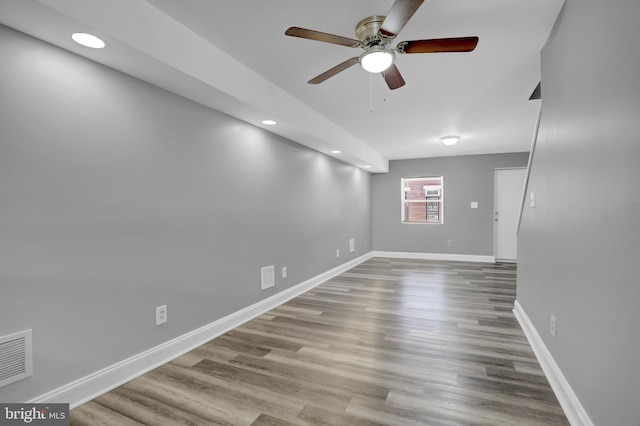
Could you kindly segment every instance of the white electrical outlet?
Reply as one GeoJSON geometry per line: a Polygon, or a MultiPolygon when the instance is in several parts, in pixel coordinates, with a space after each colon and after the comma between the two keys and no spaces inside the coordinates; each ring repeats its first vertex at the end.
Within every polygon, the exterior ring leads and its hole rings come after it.
{"type": "Polygon", "coordinates": [[[551,315],[550,316],[550,333],[555,339],[556,335],[556,318],[553,314],[551,315]]]}
{"type": "Polygon", "coordinates": [[[450,247],[452,247],[453,243],[452,245],[452,240],[448,240],[447,242],[447,246],[450,247]]]}
{"type": "Polygon", "coordinates": [[[285,266],[286,267],[282,267],[282,278],[285,279],[287,278],[287,267],[285,266]]]}
{"type": "Polygon", "coordinates": [[[339,258],[340,256],[340,251],[338,248],[336,251],[336,257],[339,258]]]}
{"type": "Polygon", "coordinates": [[[168,314],[167,305],[164,305],[156,307],[156,325],[160,325],[166,323],[168,320],[168,314]]]}
{"type": "Polygon", "coordinates": [[[471,202],[471,206],[469,206],[473,209],[477,209],[478,207],[478,202],[471,202]]]}
{"type": "Polygon", "coordinates": [[[531,192],[530,197],[530,206],[531,208],[535,208],[536,204],[536,201],[535,192],[531,192]]]}

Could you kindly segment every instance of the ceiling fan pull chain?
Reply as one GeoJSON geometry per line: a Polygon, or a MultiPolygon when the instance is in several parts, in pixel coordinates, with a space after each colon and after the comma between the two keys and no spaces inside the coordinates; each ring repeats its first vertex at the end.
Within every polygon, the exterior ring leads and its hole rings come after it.
{"type": "MultiPolygon", "coordinates": [[[[386,76],[387,72],[386,70],[382,73],[383,75],[383,77],[386,81],[386,76]]],[[[383,103],[386,103],[386,95],[387,94],[383,95],[383,103]]]]}
{"type": "Polygon", "coordinates": [[[372,115],[373,111],[373,104],[372,85],[372,73],[369,73],[369,92],[370,108],[370,112],[372,115]]]}

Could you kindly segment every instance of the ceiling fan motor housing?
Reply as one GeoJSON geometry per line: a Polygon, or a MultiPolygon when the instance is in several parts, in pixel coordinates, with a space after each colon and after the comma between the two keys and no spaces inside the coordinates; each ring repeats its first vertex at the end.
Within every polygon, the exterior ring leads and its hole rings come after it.
{"type": "Polygon", "coordinates": [[[368,17],[362,20],[356,25],[355,32],[358,39],[362,42],[364,46],[369,47],[387,43],[384,43],[379,35],[379,31],[386,17],[379,15],[373,15],[375,16],[368,17]]]}

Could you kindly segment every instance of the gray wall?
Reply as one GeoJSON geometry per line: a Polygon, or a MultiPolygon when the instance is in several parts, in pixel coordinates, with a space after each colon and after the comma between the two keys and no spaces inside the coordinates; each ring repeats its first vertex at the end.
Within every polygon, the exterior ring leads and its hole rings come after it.
{"type": "Polygon", "coordinates": [[[493,256],[493,218],[494,168],[523,167],[527,165],[528,153],[503,154],[462,156],[390,161],[390,173],[375,175],[373,179],[373,206],[374,250],[423,253],[436,253],[493,256]],[[405,177],[440,176],[444,176],[444,224],[402,224],[401,219],[402,206],[401,179],[405,177]],[[469,204],[476,200],[479,204],[477,209],[471,209],[469,204]],[[452,241],[452,247],[447,246],[448,239],[452,241]]]}
{"type": "Polygon", "coordinates": [[[543,110],[540,132],[534,157],[529,189],[536,192],[536,207],[525,209],[519,237],[518,293],[517,298],[589,415],[596,425],[640,425],[640,331],[640,84],[637,76],[640,65],[640,31],[638,26],[640,3],[636,1],[567,0],[554,30],[542,53],[542,94],[543,110]],[[552,313],[557,317],[557,334],[555,339],[549,335],[549,318],[552,313]]]}
{"type": "Polygon", "coordinates": [[[370,251],[371,231],[371,174],[289,141],[9,29],[0,26],[0,229],[0,336],[33,327],[35,376],[0,389],[0,402],[27,400],[216,320],[370,251]],[[260,291],[260,266],[276,264],[276,287],[260,291]],[[169,323],[155,327],[155,307],[168,304],[169,323]],[[348,238],[356,238],[356,253],[348,253],[348,238]],[[279,279],[281,266],[288,266],[288,279],[279,279]]]}

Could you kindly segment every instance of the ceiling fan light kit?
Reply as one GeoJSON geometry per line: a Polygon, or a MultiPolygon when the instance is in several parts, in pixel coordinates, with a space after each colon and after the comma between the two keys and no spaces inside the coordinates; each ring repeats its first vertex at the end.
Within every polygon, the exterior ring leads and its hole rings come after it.
{"type": "Polygon", "coordinates": [[[360,56],[359,61],[363,69],[371,73],[379,73],[388,69],[393,63],[395,59],[395,55],[392,50],[379,46],[374,46],[366,51],[360,56]]]}
{"type": "Polygon", "coordinates": [[[383,76],[389,88],[394,90],[406,84],[395,63],[396,53],[405,54],[451,52],[469,52],[474,50],[478,42],[478,37],[466,37],[405,41],[398,43],[395,48],[391,48],[391,43],[425,0],[396,0],[386,16],[376,15],[363,19],[356,25],[355,32],[358,40],[345,37],[298,27],[291,27],[285,31],[285,35],[313,40],[355,48],[361,48],[365,51],[358,57],[350,58],[308,81],[309,84],[318,84],[358,63],[367,71],[371,73],[380,73],[384,72],[383,76]]]}

